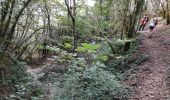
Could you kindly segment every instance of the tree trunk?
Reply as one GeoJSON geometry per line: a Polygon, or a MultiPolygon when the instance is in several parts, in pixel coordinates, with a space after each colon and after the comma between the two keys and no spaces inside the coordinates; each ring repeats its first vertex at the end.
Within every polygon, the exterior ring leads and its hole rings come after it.
{"type": "MultiPolygon", "coordinates": [[[[66,4],[69,15],[71,17],[72,23],[72,30],[74,38],[74,42],[73,53],[77,52],[76,51],[77,45],[77,39],[76,26],[76,19],[75,21],[76,13],[76,1],[74,0],[72,1],[73,5],[73,7],[70,7],[73,9],[70,9],[68,2],[68,0],[65,0],[65,4],[66,4]]],[[[70,2],[71,2],[71,1],[70,0],[70,2]]]]}
{"type": "Polygon", "coordinates": [[[169,8],[169,4],[170,4],[169,0],[166,0],[167,4],[166,3],[167,15],[167,25],[169,25],[170,23],[170,14],[169,16],[170,13],[169,8]]]}
{"type": "MultiPolygon", "coordinates": [[[[7,50],[11,40],[12,40],[15,30],[15,29],[20,17],[21,17],[22,14],[25,9],[31,1],[32,0],[27,0],[24,4],[22,8],[21,8],[15,16],[13,24],[12,24],[10,29],[9,26],[5,26],[8,28],[4,30],[9,30],[7,32],[3,33],[4,35],[3,36],[7,35],[7,37],[3,45],[5,46],[4,51],[6,51],[7,50]]],[[[1,31],[0,33],[3,32],[5,31],[1,31]]],[[[13,7],[10,8],[13,9],[13,7]]],[[[12,13],[11,10],[10,13],[12,13]]],[[[2,23],[0,23],[0,24],[4,24],[2,23]]],[[[13,3],[15,3],[14,1],[13,3]]]]}
{"type": "MultiPolygon", "coordinates": [[[[125,29],[124,27],[125,30],[126,38],[130,39],[131,38],[132,38],[134,34],[136,31],[135,32],[135,27],[137,23],[137,21],[139,18],[140,13],[142,13],[141,10],[142,8],[143,10],[144,0],[139,0],[141,1],[136,1],[135,4],[136,5],[135,10],[131,13],[127,13],[129,11],[124,11],[128,14],[126,16],[125,19],[124,23],[125,21],[124,25],[125,23],[125,29]]],[[[130,46],[131,42],[126,42],[124,48],[124,50],[125,52],[129,50],[130,48],[130,46]]],[[[127,10],[128,8],[128,7],[131,5],[127,4],[127,10]]],[[[127,2],[130,3],[132,2],[127,2]]]]}
{"type": "Polygon", "coordinates": [[[77,39],[76,26],[76,19],[75,21],[76,13],[76,4],[75,0],[73,0],[73,12],[74,20],[72,20],[73,25],[73,29],[74,39],[74,45],[73,52],[74,54],[77,47],[77,39]]]}

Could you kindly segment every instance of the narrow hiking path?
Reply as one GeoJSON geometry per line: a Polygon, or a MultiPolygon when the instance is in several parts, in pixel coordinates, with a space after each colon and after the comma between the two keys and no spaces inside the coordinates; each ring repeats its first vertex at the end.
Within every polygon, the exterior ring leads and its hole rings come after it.
{"type": "Polygon", "coordinates": [[[148,33],[149,31],[147,30],[143,32],[142,43],[142,44],[140,47],[139,52],[141,52],[148,55],[149,59],[149,60],[139,65],[138,70],[135,72],[136,76],[134,79],[130,79],[129,84],[133,85],[135,91],[132,94],[131,98],[130,100],[170,100],[170,98],[168,99],[169,91],[168,84],[167,84],[169,80],[167,80],[168,76],[167,72],[170,67],[170,26],[165,26],[162,24],[163,25],[159,25],[154,31],[151,39],[148,39],[148,33]]]}
{"type": "Polygon", "coordinates": [[[40,84],[38,85],[41,85],[43,89],[43,98],[42,96],[41,100],[53,100],[55,95],[56,85],[56,83],[63,80],[63,73],[67,70],[66,66],[67,67],[69,63],[70,62],[64,61],[61,63],[57,61],[54,60],[54,58],[56,56],[51,57],[53,56],[49,57],[44,61],[42,62],[43,61],[38,62],[42,64],[40,65],[28,65],[26,66],[27,70],[28,73],[32,76],[33,80],[34,80],[40,84]]]}

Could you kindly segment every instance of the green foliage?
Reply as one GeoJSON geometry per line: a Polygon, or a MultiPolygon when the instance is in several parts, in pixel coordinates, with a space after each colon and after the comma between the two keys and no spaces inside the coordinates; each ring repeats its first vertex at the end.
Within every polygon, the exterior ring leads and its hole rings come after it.
{"type": "Polygon", "coordinates": [[[69,53],[65,51],[60,52],[60,55],[58,56],[53,56],[53,58],[51,58],[52,60],[57,61],[61,63],[65,61],[71,61],[73,58],[73,53],[69,53]]]}
{"type": "Polygon", "coordinates": [[[26,73],[25,63],[22,62],[16,59],[16,58],[9,54],[5,54],[4,52],[4,55],[0,55],[2,58],[6,58],[4,59],[0,59],[6,63],[0,63],[0,67],[2,65],[4,66],[0,68],[1,69],[0,72],[5,74],[1,75],[3,74],[0,74],[0,85],[4,85],[11,88],[11,90],[8,96],[4,95],[5,100],[23,100],[27,99],[31,97],[36,97],[40,96],[41,92],[41,90],[38,84],[34,82],[33,81],[31,77],[30,78],[27,72],[26,73]],[[13,88],[15,89],[12,89],[13,88]]]}
{"type": "Polygon", "coordinates": [[[3,83],[3,84],[7,84],[11,83],[15,84],[22,80],[23,81],[22,79],[27,76],[26,69],[25,70],[25,65],[24,63],[19,61],[11,56],[11,58],[8,57],[11,55],[1,55],[2,58],[5,58],[0,60],[4,63],[0,63],[0,67],[1,65],[0,70],[1,68],[0,73],[1,71],[0,78],[0,84],[3,83]],[[3,73],[5,74],[2,74],[3,73]]]}
{"type": "Polygon", "coordinates": [[[129,60],[132,58],[128,55],[121,55],[123,56],[120,55],[118,56],[113,56],[111,59],[106,65],[107,66],[106,69],[107,70],[111,72],[122,73],[127,70],[131,68],[131,66],[129,62],[129,60]]]}
{"type": "Polygon", "coordinates": [[[62,41],[62,44],[68,43],[73,44],[73,37],[67,36],[63,36],[61,37],[62,41]]]}
{"type": "Polygon", "coordinates": [[[46,49],[50,51],[59,52],[61,51],[59,47],[55,46],[49,46],[48,44],[45,48],[42,44],[38,44],[36,47],[40,50],[46,49]]]}
{"type": "Polygon", "coordinates": [[[55,51],[57,53],[61,51],[61,49],[56,46],[51,47],[53,46],[48,46],[45,48],[51,51],[55,51]]]}
{"type": "Polygon", "coordinates": [[[108,56],[104,55],[98,55],[96,59],[102,62],[105,61],[107,61],[108,60],[108,56]]]}
{"type": "Polygon", "coordinates": [[[71,60],[73,58],[73,54],[72,53],[68,53],[64,51],[63,50],[61,57],[63,60],[71,60]]]}
{"type": "Polygon", "coordinates": [[[123,49],[124,47],[125,41],[120,39],[114,38],[110,40],[109,40],[105,38],[97,38],[103,41],[100,43],[101,47],[100,52],[105,55],[115,54],[119,54],[123,53],[123,49]]]}
{"type": "Polygon", "coordinates": [[[25,68],[25,63],[24,65],[22,64],[17,64],[12,66],[10,66],[12,67],[7,70],[10,70],[10,74],[12,74],[8,77],[7,78],[8,81],[16,84],[17,83],[21,81],[25,81],[25,77],[27,77],[28,76],[25,68]]]}
{"type": "Polygon", "coordinates": [[[42,44],[38,44],[35,46],[39,49],[44,49],[43,45],[42,44]]]}
{"type": "Polygon", "coordinates": [[[65,48],[70,49],[72,48],[72,45],[69,43],[65,43],[64,46],[65,48]]]}
{"type": "Polygon", "coordinates": [[[5,98],[9,100],[13,100],[13,99],[17,100],[15,99],[20,100],[30,99],[33,100],[40,100],[43,93],[43,91],[41,87],[40,86],[41,84],[36,81],[30,80],[25,83],[20,83],[16,85],[15,84],[16,91],[17,92],[6,97],[5,98]]]}
{"type": "Polygon", "coordinates": [[[148,58],[147,56],[141,53],[142,54],[138,53],[140,54],[134,54],[137,52],[138,48],[138,41],[136,40],[128,40],[126,41],[131,41],[131,43],[129,51],[120,53],[116,55],[110,55],[110,61],[109,61],[106,63],[106,67],[107,65],[106,70],[110,72],[123,73],[128,70],[134,67],[135,67],[142,62],[147,60],[148,58]]]}
{"type": "Polygon", "coordinates": [[[100,47],[100,45],[98,44],[94,44],[82,43],[81,46],[80,45],[77,49],[78,52],[89,52],[89,53],[93,52],[97,52],[97,49],[101,48],[100,47]]]}
{"type": "Polygon", "coordinates": [[[128,91],[125,86],[124,86],[116,79],[114,75],[102,69],[106,67],[105,65],[98,62],[91,65],[90,66],[86,65],[85,66],[85,61],[82,59],[77,60],[79,61],[74,61],[74,63],[69,67],[69,71],[65,76],[65,81],[61,84],[57,86],[56,91],[56,95],[55,99],[60,100],[112,100],[114,99],[119,100],[123,100],[127,99],[128,95],[128,91]]]}

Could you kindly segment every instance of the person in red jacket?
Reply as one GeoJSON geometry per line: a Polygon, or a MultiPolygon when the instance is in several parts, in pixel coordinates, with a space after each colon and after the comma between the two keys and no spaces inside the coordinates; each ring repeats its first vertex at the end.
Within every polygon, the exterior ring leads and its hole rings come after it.
{"type": "Polygon", "coordinates": [[[146,25],[149,20],[149,18],[145,12],[145,14],[143,18],[141,18],[140,23],[139,32],[142,28],[142,32],[143,31],[146,25]]]}

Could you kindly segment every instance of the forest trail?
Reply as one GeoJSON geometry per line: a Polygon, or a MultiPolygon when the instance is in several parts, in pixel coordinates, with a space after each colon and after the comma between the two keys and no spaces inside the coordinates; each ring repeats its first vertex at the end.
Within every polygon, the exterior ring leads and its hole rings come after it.
{"type": "Polygon", "coordinates": [[[147,30],[143,32],[142,43],[138,51],[148,55],[149,58],[150,59],[140,65],[139,66],[137,72],[134,73],[136,73],[136,77],[134,79],[130,79],[130,84],[134,86],[134,90],[135,90],[130,100],[170,100],[169,96],[168,98],[169,93],[168,76],[168,71],[170,67],[170,26],[165,26],[167,25],[159,24],[153,32],[152,37],[151,39],[148,39],[148,33],[149,31],[147,30]]]}
{"type": "Polygon", "coordinates": [[[56,82],[64,80],[63,79],[63,75],[60,73],[63,73],[66,69],[65,65],[66,66],[68,66],[68,62],[66,62],[66,61],[62,63],[62,64],[56,61],[51,60],[54,58],[51,57],[49,58],[47,58],[46,61],[43,62],[39,61],[43,64],[39,66],[30,65],[26,66],[27,70],[27,71],[32,77],[35,81],[39,82],[39,83],[43,88],[44,91],[42,100],[53,100],[55,93],[56,86],[55,88],[55,86],[56,82]]]}

